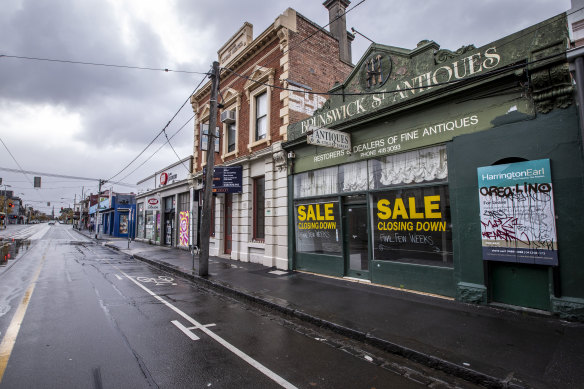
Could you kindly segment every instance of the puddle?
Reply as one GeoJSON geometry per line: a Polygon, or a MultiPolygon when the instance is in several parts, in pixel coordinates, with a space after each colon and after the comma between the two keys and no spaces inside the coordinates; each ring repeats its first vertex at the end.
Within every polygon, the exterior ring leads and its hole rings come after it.
{"type": "Polygon", "coordinates": [[[17,259],[25,252],[29,249],[31,242],[27,239],[8,239],[0,238],[0,266],[5,266],[9,264],[9,261],[17,259]]]}

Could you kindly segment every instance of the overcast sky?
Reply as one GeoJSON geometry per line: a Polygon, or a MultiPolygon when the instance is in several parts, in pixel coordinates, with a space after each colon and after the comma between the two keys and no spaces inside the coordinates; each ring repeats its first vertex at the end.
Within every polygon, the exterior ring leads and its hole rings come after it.
{"type": "MultiPolygon", "coordinates": [[[[78,177],[109,179],[139,154],[170,120],[204,76],[196,73],[169,72],[83,65],[0,57],[0,137],[12,154],[0,142],[0,168],[17,169],[78,177]]],[[[198,0],[11,0],[3,2],[0,14],[0,55],[42,58],[206,73],[217,56],[217,50],[247,21],[254,25],[254,39],[287,8],[291,7],[321,26],[328,24],[328,12],[319,0],[297,0],[293,2],[277,0],[204,1],[198,0]]],[[[393,0],[352,0],[347,17],[347,29],[352,27],[378,43],[412,49],[423,39],[435,40],[444,49],[455,50],[464,45],[473,44],[478,47],[570,9],[570,0],[393,0]]],[[[0,176],[26,204],[47,212],[46,202],[50,201],[57,214],[60,207],[72,205],[75,196],[79,199],[83,186],[86,192],[97,193],[97,182],[42,176],[42,190],[32,190],[33,175],[0,171],[0,176]]],[[[178,157],[168,145],[144,163],[167,139],[160,137],[139,159],[115,179],[132,184],[177,161],[178,157]]],[[[170,141],[181,159],[192,153],[193,126],[192,121],[170,141]]],[[[188,103],[167,129],[169,138],[194,114],[188,103]]],[[[370,42],[357,35],[353,45],[353,63],[358,61],[370,42]]],[[[115,186],[116,191],[133,192],[131,187],[115,186]]]]}

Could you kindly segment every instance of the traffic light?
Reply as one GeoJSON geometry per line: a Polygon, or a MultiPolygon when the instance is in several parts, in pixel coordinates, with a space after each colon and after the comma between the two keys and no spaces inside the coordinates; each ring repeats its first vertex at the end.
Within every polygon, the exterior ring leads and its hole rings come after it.
{"type": "Polygon", "coordinates": [[[8,207],[10,208],[14,208],[14,204],[12,202],[8,202],[8,207]]]}

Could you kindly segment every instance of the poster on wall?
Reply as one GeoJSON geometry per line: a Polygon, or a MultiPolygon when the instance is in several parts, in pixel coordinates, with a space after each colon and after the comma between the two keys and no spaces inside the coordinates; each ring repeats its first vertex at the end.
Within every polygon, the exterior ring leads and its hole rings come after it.
{"type": "Polygon", "coordinates": [[[128,215],[126,214],[121,214],[120,216],[119,233],[122,234],[128,234],[128,215]]]}
{"type": "Polygon", "coordinates": [[[375,260],[391,261],[447,267],[452,266],[453,261],[452,242],[452,226],[451,226],[448,189],[446,185],[406,188],[389,191],[372,193],[373,221],[373,254],[375,260]]]}
{"type": "Polygon", "coordinates": [[[189,243],[189,211],[179,212],[179,245],[184,247],[188,247],[189,243]]]}
{"type": "Polygon", "coordinates": [[[553,192],[549,159],[537,160],[477,168],[478,179],[483,260],[511,262],[558,266],[558,249],[556,231],[553,192]]]}

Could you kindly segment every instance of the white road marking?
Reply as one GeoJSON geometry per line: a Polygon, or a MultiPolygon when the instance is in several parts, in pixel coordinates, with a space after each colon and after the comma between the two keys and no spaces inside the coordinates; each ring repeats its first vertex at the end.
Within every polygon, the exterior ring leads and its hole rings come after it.
{"type": "Polygon", "coordinates": [[[1,343],[0,344],[0,384],[4,374],[23,321],[29,303],[36,285],[37,280],[40,274],[45,261],[46,251],[42,258],[40,264],[27,289],[21,302],[17,308],[1,343]]]}
{"type": "Polygon", "coordinates": [[[200,338],[189,330],[189,329],[184,326],[177,320],[170,321],[191,339],[194,340],[199,340],[200,338]]]}
{"type": "Polygon", "coordinates": [[[200,338],[196,335],[191,332],[191,330],[203,328],[202,327],[209,327],[217,325],[214,323],[208,324],[201,327],[198,326],[188,327],[188,328],[184,326],[177,320],[173,320],[172,323],[184,333],[188,336],[193,340],[199,340],[200,338]]]}
{"type": "MultiPolygon", "coordinates": [[[[114,265],[124,276],[133,282],[152,296],[175,312],[223,346],[265,375],[284,388],[297,389],[294,385],[287,381],[283,378],[246,354],[213,332],[205,326],[201,324],[191,317],[153,292],[121,270],[114,265]]],[[[178,327],[174,322],[173,324],[178,327]]]]}
{"type": "Polygon", "coordinates": [[[119,279],[117,280],[121,280],[124,279],[120,276],[116,274],[115,277],[119,279]]]}

